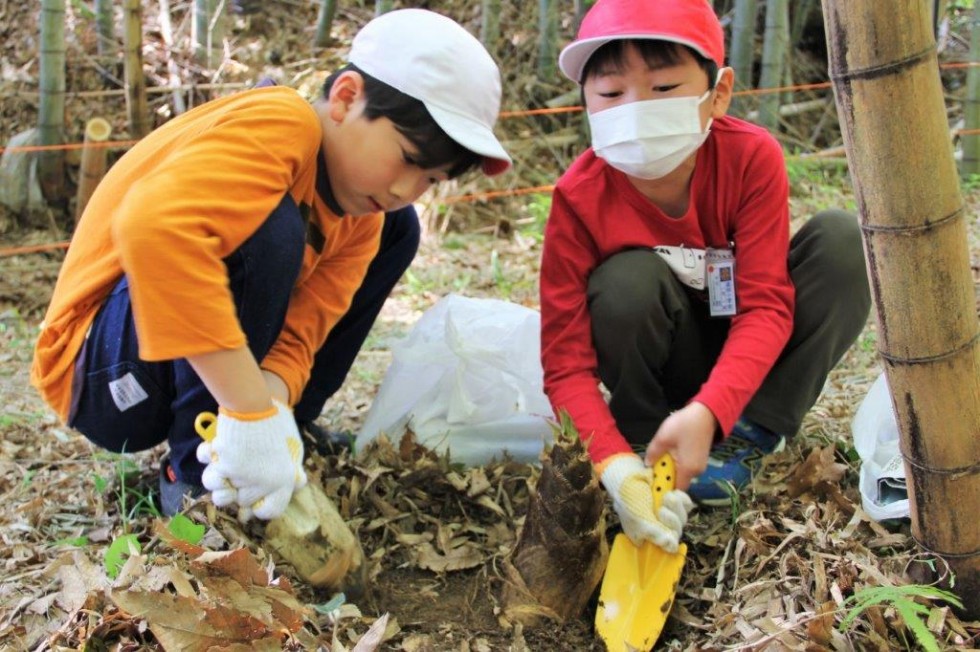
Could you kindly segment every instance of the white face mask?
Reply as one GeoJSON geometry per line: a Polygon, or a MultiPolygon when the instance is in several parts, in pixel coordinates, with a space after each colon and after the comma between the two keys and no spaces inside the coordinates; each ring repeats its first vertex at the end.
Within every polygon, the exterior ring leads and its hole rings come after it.
{"type": "Polygon", "coordinates": [[[677,168],[687,157],[701,146],[710,132],[711,118],[702,133],[699,107],[713,92],[709,90],[700,97],[681,97],[632,102],[588,115],[593,148],[596,155],[608,162],[611,166],[631,176],[644,179],[657,179],[665,176],[677,168]]]}

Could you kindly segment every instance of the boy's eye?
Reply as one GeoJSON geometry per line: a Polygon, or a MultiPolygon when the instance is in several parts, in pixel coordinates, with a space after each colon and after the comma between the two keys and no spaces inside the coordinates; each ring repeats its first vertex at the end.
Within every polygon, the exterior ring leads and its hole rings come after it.
{"type": "Polygon", "coordinates": [[[666,85],[654,86],[652,89],[653,91],[663,93],[668,92],[678,87],[680,84],[673,84],[671,85],[666,85]]]}
{"type": "Polygon", "coordinates": [[[600,97],[610,99],[618,97],[622,95],[622,91],[607,91],[603,92],[599,92],[597,93],[600,97]]]}
{"type": "Polygon", "coordinates": [[[416,155],[411,154],[404,150],[403,151],[403,160],[406,164],[416,166],[418,165],[418,159],[416,155]]]}

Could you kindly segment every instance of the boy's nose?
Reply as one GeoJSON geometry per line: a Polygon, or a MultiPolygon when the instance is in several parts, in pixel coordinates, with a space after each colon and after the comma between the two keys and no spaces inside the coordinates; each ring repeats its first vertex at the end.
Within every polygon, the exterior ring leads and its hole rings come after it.
{"type": "Polygon", "coordinates": [[[403,202],[409,202],[413,201],[423,194],[430,184],[425,171],[419,168],[412,168],[404,171],[395,178],[390,188],[391,194],[397,199],[403,202]]]}

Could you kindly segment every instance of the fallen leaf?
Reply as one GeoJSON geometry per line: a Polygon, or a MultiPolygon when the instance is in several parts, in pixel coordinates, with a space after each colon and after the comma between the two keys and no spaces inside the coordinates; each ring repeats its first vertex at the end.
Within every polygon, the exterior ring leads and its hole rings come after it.
{"type": "Polygon", "coordinates": [[[445,555],[440,554],[431,544],[426,543],[416,548],[416,562],[418,567],[438,573],[472,568],[484,564],[484,558],[479,549],[470,543],[452,549],[445,555]]]}
{"type": "Polygon", "coordinates": [[[791,498],[797,497],[806,492],[811,491],[819,495],[827,493],[831,485],[839,483],[846,473],[848,467],[844,464],[835,462],[835,448],[832,444],[822,448],[816,448],[811,450],[806,460],[797,467],[788,480],[788,493],[791,498]]]}

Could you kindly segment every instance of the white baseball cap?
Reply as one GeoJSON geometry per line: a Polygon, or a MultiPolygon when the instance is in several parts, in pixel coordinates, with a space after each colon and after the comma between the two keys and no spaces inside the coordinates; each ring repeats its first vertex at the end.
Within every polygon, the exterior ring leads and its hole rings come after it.
{"type": "Polygon", "coordinates": [[[500,112],[501,92],[500,74],[496,64],[478,40],[452,19],[431,11],[420,9],[402,9],[385,13],[369,22],[354,37],[348,60],[365,73],[422,102],[439,127],[458,144],[483,157],[482,169],[486,175],[496,175],[508,169],[512,161],[494,134],[493,127],[500,112]]]}

